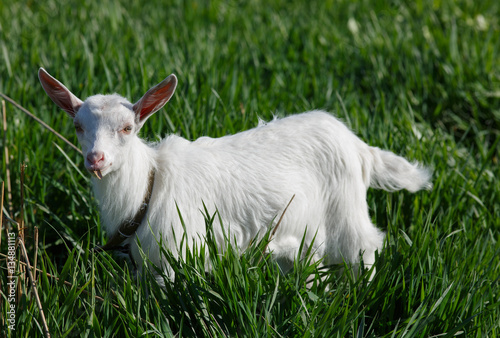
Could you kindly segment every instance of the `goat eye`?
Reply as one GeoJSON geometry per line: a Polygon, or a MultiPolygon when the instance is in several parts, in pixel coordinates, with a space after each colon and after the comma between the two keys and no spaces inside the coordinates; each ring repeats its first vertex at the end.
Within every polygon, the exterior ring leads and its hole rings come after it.
{"type": "Polygon", "coordinates": [[[76,124],[75,127],[76,132],[79,133],[83,132],[83,129],[80,125],[76,124]]]}
{"type": "Polygon", "coordinates": [[[132,131],[132,126],[130,125],[126,125],[128,126],[125,126],[122,130],[123,133],[128,134],[132,131]]]}

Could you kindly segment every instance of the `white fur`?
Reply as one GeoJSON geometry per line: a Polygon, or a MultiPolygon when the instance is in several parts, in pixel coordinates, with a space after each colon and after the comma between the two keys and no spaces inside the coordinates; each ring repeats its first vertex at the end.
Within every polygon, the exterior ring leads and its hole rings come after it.
{"type": "MultiPolygon", "coordinates": [[[[430,171],[391,153],[366,145],[342,123],[331,115],[320,111],[314,111],[275,120],[244,132],[216,139],[203,137],[192,142],[178,136],[170,135],[157,144],[147,144],[136,135],[146,118],[166,103],[165,101],[140,119],[138,109],[145,105],[146,95],[134,105],[118,95],[92,96],[83,103],[42,69],[40,79],[49,96],[72,116],[84,131],[78,136],[85,157],[102,151],[105,163],[85,163],[90,171],[102,168],[103,179],[92,178],[95,194],[100,204],[102,220],[108,234],[112,235],[124,220],[133,217],[144,199],[150,170],[156,170],[154,187],[147,214],[136,234],[151,261],[162,266],[157,240],[161,237],[165,246],[176,254],[184,231],[176,208],[181,211],[189,244],[201,241],[205,235],[205,223],[202,211],[204,202],[210,213],[219,212],[224,228],[240,249],[244,249],[254,237],[264,233],[272,223],[277,221],[290,199],[295,196],[268,248],[276,259],[287,266],[296,258],[301,240],[307,227],[305,246],[311,246],[316,258],[324,257],[327,264],[341,263],[343,259],[354,264],[358,263],[362,252],[365,264],[373,264],[375,251],[382,248],[384,234],[371,223],[365,194],[370,186],[390,190],[406,189],[413,192],[430,186],[430,171]],[[131,134],[124,134],[121,130],[127,124],[134,126],[131,134]]],[[[224,236],[218,220],[214,229],[217,242],[221,246],[224,236]]],[[[141,262],[136,239],[130,240],[134,260],[141,262]]],[[[176,79],[168,98],[174,93],[176,79]]]]}

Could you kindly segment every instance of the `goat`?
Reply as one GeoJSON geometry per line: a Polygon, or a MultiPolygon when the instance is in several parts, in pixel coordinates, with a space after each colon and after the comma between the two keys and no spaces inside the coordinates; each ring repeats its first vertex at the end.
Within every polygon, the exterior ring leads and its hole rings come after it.
{"type": "Polygon", "coordinates": [[[72,118],[88,172],[96,174],[92,178],[93,190],[99,203],[102,221],[112,244],[129,244],[133,259],[143,268],[137,238],[151,262],[169,272],[169,266],[160,257],[159,239],[175,255],[184,255],[178,249],[184,233],[190,245],[200,242],[206,234],[205,219],[201,210],[218,211],[224,230],[217,220],[213,230],[218,247],[223,247],[224,237],[233,240],[241,251],[258,235],[266,232],[291,199],[295,195],[267,249],[281,266],[289,268],[297,256],[301,242],[314,253],[313,259],[324,259],[323,264],[347,263],[360,264],[361,254],[366,265],[374,264],[376,250],[382,249],[384,234],[371,223],[366,199],[367,189],[371,187],[392,191],[406,189],[411,192],[431,188],[431,171],[394,154],[366,144],[336,118],[324,111],[312,111],[258,124],[257,128],[219,138],[202,137],[192,142],[172,134],[158,143],[150,144],[138,137],[138,132],[149,117],[164,106],[174,93],[178,79],[172,74],[151,89],[135,104],[116,94],[90,96],[83,102],[40,67],[39,79],[47,95],[72,118]],[[179,210],[184,222],[184,227],[179,216],[179,210]]]}

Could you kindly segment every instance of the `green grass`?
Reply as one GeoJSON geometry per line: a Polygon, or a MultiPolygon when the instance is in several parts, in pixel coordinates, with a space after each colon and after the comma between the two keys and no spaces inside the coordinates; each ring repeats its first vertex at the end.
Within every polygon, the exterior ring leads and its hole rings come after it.
{"type": "MultiPolygon", "coordinates": [[[[141,136],[152,140],[171,132],[192,139],[205,135],[217,137],[256,126],[258,117],[267,119],[321,107],[338,115],[365,141],[434,167],[434,190],[415,194],[370,190],[368,200],[373,221],[387,233],[386,247],[377,257],[375,278],[368,284],[369,273],[354,281],[350,269],[320,269],[306,261],[297,262],[294,271],[284,276],[272,261],[261,255],[265,242],[256,243],[241,256],[229,245],[222,254],[207,240],[208,254],[196,247],[185,260],[176,260],[165,252],[179,278],[162,288],[147,275],[136,279],[129,264],[122,257],[91,253],[90,248],[106,240],[80,155],[7,102],[7,132],[1,148],[8,147],[12,187],[12,219],[21,219],[20,164],[26,163],[24,214],[27,246],[31,262],[35,261],[34,225],[40,229],[37,267],[60,280],[39,272],[37,287],[51,336],[159,336],[414,337],[444,336],[491,337],[500,336],[500,165],[500,5],[497,0],[471,1],[228,1],[9,1],[0,2],[0,92],[8,95],[76,143],[71,120],[50,101],[38,83],[37,70],[41,65],[82,98],[100,92],[117,92],[135,102],[149,88],[173,72],[179,77],[179,86],[171,102],[147,122],[141,136]],[[210,274],[203,269],[208,261],[214,268],[210,274]],[[308,278],[315,280],[306,288],[308,278]]],[[[20,282],[22,291],[17,307],[15,332],[9,330],[4,319],[8,309],[5,264],[2,256],[0,279],[1,302],[0,336],[44,336],[39,310],[27,282],[20,282]]],[[[2,230],[0,253],[7,254],[6,231],[2,230]]],[[[1,179],[6,180],[6,160],[3,156],[1,179]]]]}

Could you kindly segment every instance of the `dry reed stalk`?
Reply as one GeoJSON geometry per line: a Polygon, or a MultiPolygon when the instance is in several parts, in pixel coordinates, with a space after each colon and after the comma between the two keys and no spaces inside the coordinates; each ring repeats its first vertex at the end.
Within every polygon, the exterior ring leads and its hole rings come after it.
{"type": "MultiPolygon", "coordinates": [[[[60,281],[60,278],[53,275],[35,267],[32,267],[39,273],[44,273],[47,277],[55,279],[56,281],[60,281]]],[[[78,287],[79,291],[87,295],[92,296],[92,294],[92,293],[80,287],[78,287]]],[[[95,295],[93,295],[93,297],[97,300],[101,302],[105,302],[105,299],[99,296],[95,295]]],[[[154,327],[156,325],[141,318],[139,319],[144,323],[145,323],[154,327]]],[[[119,305],[115,304],[111,302],[111,306],[118,310],[122,310],[119,305]]],[[[63,281],[63,284],[69,287],[73,287],[74,285],[67,281],[63,281]]],[[[115,291],[111,290],[110,289],[112,296],[116,297],[115,291]]],[[[7,257],[7,255],[0,253],[0,257],[8,258],[7,257]]],[[[26,266],[28,265],[24,262],[20,262],[19,261],[20,265],[26,266]]]]}
{"type": "Polygon", "coordinates": [[[37,273],[36,275],[37,269],[36,270],[37,264],[38,246],[38,239],[39,235],[38,228],[36,225],[34,228],[34,238],[35,252],[34,257],[33,274],[35,282],[37,279],[37,273]]]}
{"type": "MultiPolygon", "coordinates": [[[[39,273],[44,273],[47,277],[55,279],[56,281],[60,281],[60,278],[53,275],[35,267],[32,268],[39,273]]],[[[92,296],[92,293],[79,287],[78,286],[79,291],[87,295],[92,296]]],[[[101,302],[105,302],[105,299],[99,296],[95,295],[93,297],[97,300],[101,302]]],[[[63,284],[69,287],[75,286],[71,283],[67,281],[63,281],[63,284]]],[[[118,310],[121,310],[120,306],[116,304],[112,303],[111,302],[111,306],[118,310]]],[[[141,318],[141,321],[152,326],[154,326],[154,324],[145,320],[141,318]]],[[[21,264],[19,265],[28,266],[27,263],[23,262],[18,262],[21,264]]],[[[112,290],[110,290],[113,296],[117,297],[116,296],[115,292],[112,290]]],[[[0,253],[0,257],[7,257],[7,255],[0,253]]]]}
{"type": "MultiPolygon", "coordinates": [[[[60,278],[53,275],[42,270],[37,268],[34,265],[33,269],[40,274],[41,273],[46,275],[47,277],[55,279],[56,281],[60,281],[60,278]]],[[[80,287],[79,286],[79,291],[86,294],[87,295],[92,295],[90,291],[84,290],[80,287]]],[[[106,301],[102,297],[94,295],[94,298],[99,301],[103,302],[106,301]]],[[[63,284],[69,287],[73,287],[74,285],[67,281],[63,281],[63,284]]],[[[118,305],[111,303],[111,305],[117,309],[121,309],[118,305]]],[[[0,252],[0,257],[6,257],[8,256],[0,252]]],[[[19,262],[22,266],[27,266],[25,262],[19,262]]],[[[114,290],[110,290],[114,297],[115,295],[114,290]]]]}
{"type": "MultiPolygon", "coordinates": [[[[1,247],[2,232],[3,226],[3,212],[4,192],[4,183],[2,180],[1,185],[1,189],[0,208],[0,249],[1,247]]],[[[1,316],[0,323],[3,327],[5,324],[5,316],[1,316]]],[[[0,297],[0,309],[3,309],[3,297],[0,297]]],[[[0,278],[0,290],[3,290],[2,284],[1,282],[2,280],[0,278]]]]}
{"type": "MultiPolygon", "coordinates": [[[[23,162],[20,167],[20,214],[18,226],[18,241],[19,239],[24,243],[24,229],[25,225],[24,220],[24,186],[25,166],[23,162]]],[[[17,301],[18,305],[23,293],[22,282],[26,283],[26,279],[27,279],[25,266],[19,265],[19,273],[17,287],[17,301]]]]}
{"type": "Polygon", "coordinates": [[[40,299],[37,290],[35,281],[31,273],[31,268],[28,255],[23,241],[21,237],[18,237],[17,242],[20,247],[27,267],[26,271],[29,279],[32,291],[33,291],[38,308],[39,308],[41,320],[44,328],[44,332],[46,337],[50,337],[50,334],[45,317],[40,299]]]}

